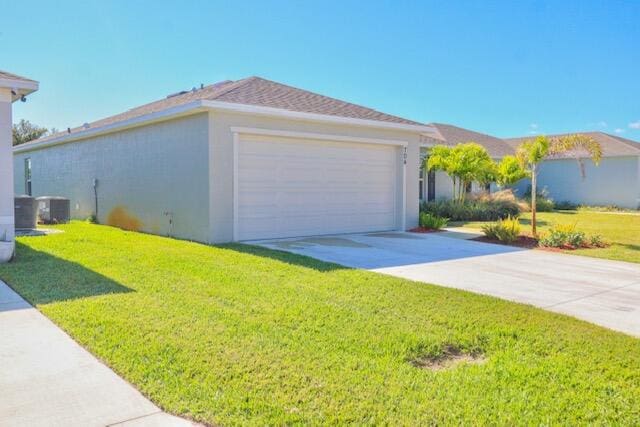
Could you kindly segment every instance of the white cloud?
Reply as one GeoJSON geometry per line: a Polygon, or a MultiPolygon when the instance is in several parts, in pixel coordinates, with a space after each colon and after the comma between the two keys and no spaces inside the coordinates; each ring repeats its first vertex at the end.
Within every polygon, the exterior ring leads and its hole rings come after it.
{"type": "Polygon", "coordinates": [[[531,129],[538,129],[539,125],[537,123],[533,123],[529,125],[531,129]]]}
{"type": "Polygon", "coordinates": [[[637,120],[639,121],[629,123],[629,128],[636,129],[640,129],[640,120],[637,120]]]}
{"type": "Polygon", "coordinates": [[[621,128],[617,128],[613,131],[616,133],[621,134],[619,133],[624,133],[625,131],[625,130],[621,128]]]}
{"type": "Polygon", "coordinates": [[[607,123],[605,121],[601,121],[596,124],[599,127],[607,127],[607,123]]]}

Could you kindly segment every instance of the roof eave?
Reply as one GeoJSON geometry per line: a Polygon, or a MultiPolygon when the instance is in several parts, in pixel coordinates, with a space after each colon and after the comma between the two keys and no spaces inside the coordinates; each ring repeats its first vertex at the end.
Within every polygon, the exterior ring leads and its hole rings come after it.
{"type": "Polygon", "coordinates": [[[437,131],[429,125],[418,125],[370,120],[292,111],[275,108],[206,100],[199,100],[189,103],[122,121],[98,127],[81,130],[43,141],[34,141],[13,147],[13,152],[18,153],[31,151],[55,145],[73,142],[97,136],[166,120],[195,113],[207,111],[219,111],[284,118],[295,120],[339,124],[418,133],[424,135],[431,135],[437,131]]]}
{"type": "Polygon", "coordinates": [[[38,90],[39,88],[39,83],[35,81],[18,79],[6,78],[0,78],[0,87],[11,89],[14,93],[12,95],[12,101],[14,102],[19,99],[23,96],[26,96],[38,90]]]}
{"type": "Polygon", "coordinates": [[[326,123],[341,124],[391,130],[397,130],[430,134],[436,132],[434,127],[427,125],[418,125],[402,123],[363,119],[304,112],[293,111],[277,108],[245,104],[231,103],[222,101],[208,100],[202,100],[203,106],[214,111],[234,112],[233,113],[254,115],[285,118],[292,120],[308,121],[326,123]]]}
{"type": "Polygon", "coordinates": [[[202,106],[202,101],[198,100],[193,102],[148,114],[94,128],[90,128],[73,132],[54,138],[41,141],[37,140],[13,147],[13,152],[17,153],[31,151],[55,145],[73,142],[101,135],[163,121],[179,117],[206,111],[202,106]]]}

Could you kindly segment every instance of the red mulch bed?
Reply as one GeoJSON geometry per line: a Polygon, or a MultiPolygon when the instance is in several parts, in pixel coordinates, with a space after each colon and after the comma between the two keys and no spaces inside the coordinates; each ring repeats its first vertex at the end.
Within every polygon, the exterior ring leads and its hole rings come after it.
{"type": "Polygon", "coordinates": [[[420,233],[430,233],[441,232],[442,230],[433,229],[422,227],[415,227],[417,228],[410,229],[409,232],[420,233]]]}
{"type": "Polygon", "coordinates": [[[535,238],[528,236],[519,236],[517,240],[513,242],[509,243],[503,242],[496,239],[492,239],[485,236],[480,236],[470,240],[488,243],[506,245],[513,246],[530,249],[538,248],[538,242],[535,238]]]}
{"type": "Polygon", "coordinates": [[[582,247],[576,247],[568,245],[561,247],[547,247],[538,245],[538,240],[530,236],[522,235],[516,241],[509,243],[500,241],[496,239],[492,239],[485,236],[481,236],[471,239],[472,240],[488,243],[505,245],[519,247],[529,249],[537,249],[554,252],[560,252],[568,250],[583,249],[589,249],[601,247],[607,247],[605,246],[594,246],[586,245],[582,247]]]}

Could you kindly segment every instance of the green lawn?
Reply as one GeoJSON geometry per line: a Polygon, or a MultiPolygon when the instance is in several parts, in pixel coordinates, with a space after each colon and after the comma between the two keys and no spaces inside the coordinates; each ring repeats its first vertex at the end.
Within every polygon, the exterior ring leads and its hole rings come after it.
{"type": "Polygon", "coordinates": [[[212,424],[232,425],[333,424],[381,424],[404,425],[437,424],[635,424],[640,418],[640,340],[564,316],[492,298],[341,267],[298,256],[242,245],[214,247],[83,223],[60,226],[66,233],[40,237],[19,238],[16,261],[0,267],[0,276],[72,336],[167,411],[212,424]],[[442,371],[417,368],[412,359],[438,355],[451,345],[486,358],[485,364],[464,364],[442,371]]]}
{"type": "MultiPolygon", "coordinates": [[[[590,234],[600,234],[611,244],[608,248],[591,249],[583,249],[565,252],[594,257],[640,263],[640,213],[612,213],[581,211],[557,211],[555,212],[544,212],[538,213],[538,222],[539,230],[543,231],[547,229],[553,224],[576,224],[576,228],[590,234]]],[[[449,225],[453,226],[462,226],[469,228],[480,229],[485,222],[457,222],[449,225]]],[[[530,213],[522,215],[520,222],[523,226],[523,231],[530,231],[530,213]]]]}

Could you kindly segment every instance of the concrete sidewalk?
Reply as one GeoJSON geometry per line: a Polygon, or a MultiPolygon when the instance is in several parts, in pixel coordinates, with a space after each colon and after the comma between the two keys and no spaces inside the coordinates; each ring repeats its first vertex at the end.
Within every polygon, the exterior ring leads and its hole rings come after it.
{"type": "Polygon", "coordinates": [[[191,426],[195,424],[183,419],[164,413],[132,386],[99,361],[0,280],[0,426],[83,426],[191,426]]]}

